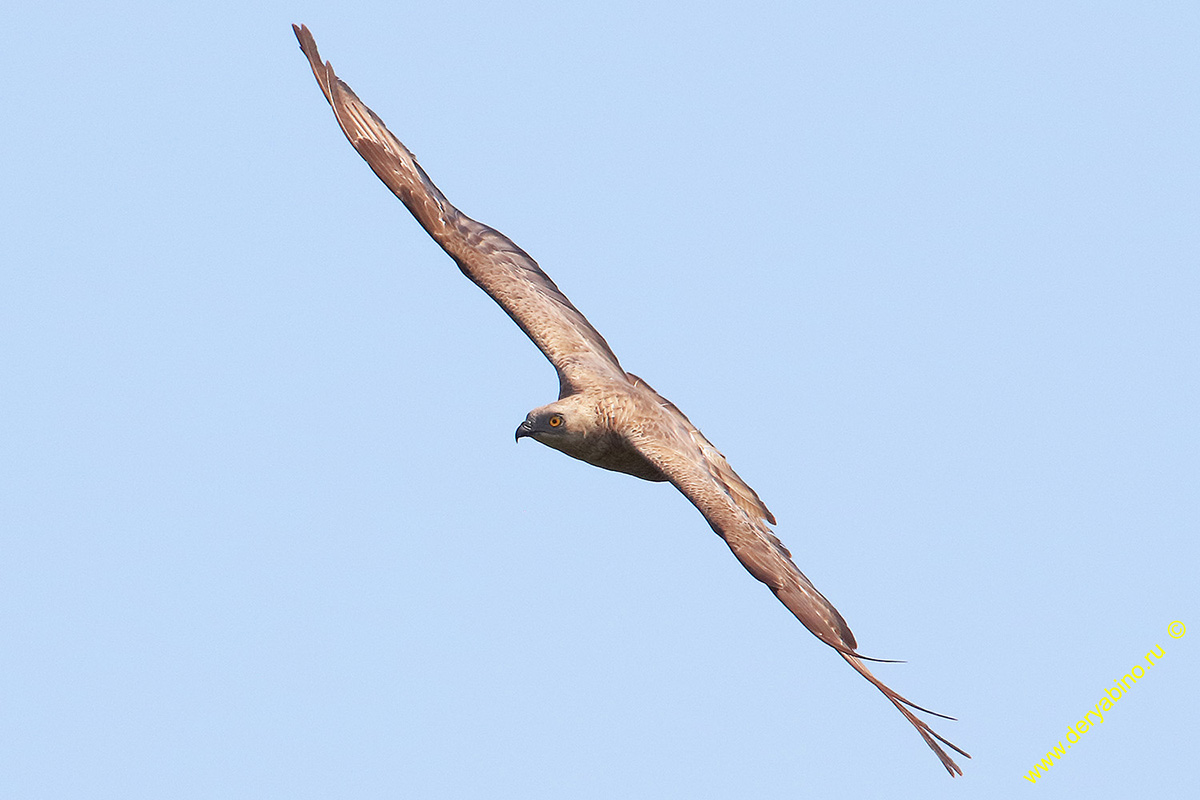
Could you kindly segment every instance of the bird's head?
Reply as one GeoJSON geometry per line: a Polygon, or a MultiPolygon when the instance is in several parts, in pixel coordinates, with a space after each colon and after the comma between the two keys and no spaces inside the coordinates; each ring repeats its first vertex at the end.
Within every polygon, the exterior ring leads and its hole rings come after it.
{"type": "Polygon", "coordinates": [[[570,449],[570,443],[577,441],[586,434],[586,415],[582,413],[576,396],[571,396],[531,411],[515,432],[515,438],[518,442],[522,437],[529,437],[555,449],[570,449]]]}

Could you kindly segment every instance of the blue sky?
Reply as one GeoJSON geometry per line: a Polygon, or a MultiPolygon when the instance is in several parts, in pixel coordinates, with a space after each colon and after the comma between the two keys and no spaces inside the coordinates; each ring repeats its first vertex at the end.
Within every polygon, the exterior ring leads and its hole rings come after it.
{"type": "Polygon", "coordinates": [[[572,4],[141,4],[114,2],[101,10],[50,3],[10,10],[0,34],[9,122],[1,128],[5,262],[0,282],[0,796],[27,798],[546,798],[799,796],[1108,797],[1194,795],[1200,624],[1196,589],[1200,306],[1200,11],[1194,3],[954,3],[572,4]],[[555,398],[554,370],[490,300],[464,279],[345,142],[293,38],[290,23],[306,22],[341,76],[387,121],[453,202],[526,248],[606,337],[624,363],[677,403],[766,501],[799,565],[843,612],[866,654],[908,660],[877,672],[911,699],[959,718],[935,728],[975,755],[954,782],[891,705],[804,630],[741,566],[674,489],[594,469],[511,435],[527,411],[555,398]],[[1032,787],[1024,776],[1155,645],[1166,655],[1032,787]]]}

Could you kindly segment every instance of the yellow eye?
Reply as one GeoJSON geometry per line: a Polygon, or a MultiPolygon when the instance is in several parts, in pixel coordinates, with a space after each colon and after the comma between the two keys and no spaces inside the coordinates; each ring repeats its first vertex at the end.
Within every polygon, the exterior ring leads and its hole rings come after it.
{"type": "Polygon", "coordinates": [[[548,419],[547,424],[552,428],[556,428],[562,426],[564,422],[564,420],[562,416],[558,414],[554,414],[548,419]]]}

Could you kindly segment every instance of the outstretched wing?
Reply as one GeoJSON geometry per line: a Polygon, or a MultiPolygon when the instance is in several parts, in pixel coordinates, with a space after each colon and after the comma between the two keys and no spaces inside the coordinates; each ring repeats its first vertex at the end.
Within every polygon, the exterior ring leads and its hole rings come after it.
{"type": "Polygon", "coordinates": [[[791,554],[767,525],[775,521],[756,494],[730,468],[726,460],[679,410],[656,394],[662,413],[644,421],[627,435],[629,443],[667,477],[698,509],[746,569],[772,592],[815,636],[838,652],[851,666],[885,695],[918,731],[952,776],[963,773],[939,742],[969,758],[969,754],[941,737],[913,713],[913,709],[950,719],[913,704],[880,681],[864,665],[854,637],[842,616],[792,561],[791,554]]]}
{"type": "Polygon", "coordinates": [[[292,27],[345,136],[376,174],[404,204],[433,239],[453,258],[463,273],[494,299],[547,357],[559,374],[561,396],[577,391],[597,377],[622,380],[626,377],[609,345],[528,254],[501,233],[460,213],[439,191],[410,152],[335,73],[330,63],[322,63],[313,36],[306,26],[292,27]]]}

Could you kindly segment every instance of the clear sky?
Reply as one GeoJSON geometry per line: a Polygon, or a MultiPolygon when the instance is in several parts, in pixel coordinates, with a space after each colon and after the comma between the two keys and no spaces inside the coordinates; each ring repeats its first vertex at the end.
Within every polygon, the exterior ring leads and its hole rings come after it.
{"type": "Polygon", "coordinates": [[[425,798],[1062,797],[1197,796],[1200,610],[1196,588],[1200,481],[1200,7],[1194,2],[561,3],[117,3],[18,3],[0,25],[4,85],[0,309],[0,796],[7,798],[425,798]],[[325,57],[411,148],[452,202],[528,249],[634,370],[687,412],[773,510],[799,565],[848,619],[865,654],[908,660],[876,671],[904,695],[960,719],[934,727],[976,756],[953,782],[901,716],[753,580],[677,491],[575,462],[512,433],[529,409],[555,399],[554,370],[484,294],[465,280],[346,143],[296,44],[290,23],[308,23],[325,57]],[[1166,653],[1034,786],[1024,776],[1154,646],[1166,653]]]}

